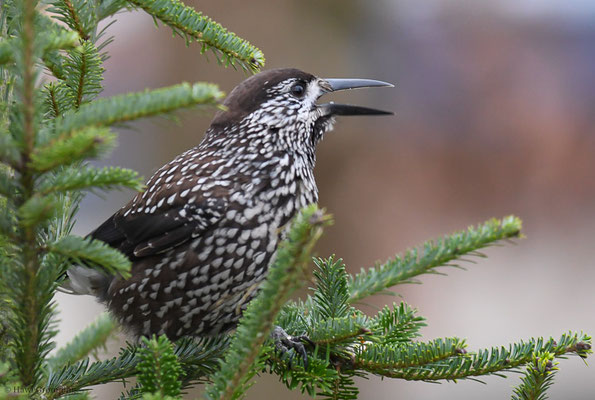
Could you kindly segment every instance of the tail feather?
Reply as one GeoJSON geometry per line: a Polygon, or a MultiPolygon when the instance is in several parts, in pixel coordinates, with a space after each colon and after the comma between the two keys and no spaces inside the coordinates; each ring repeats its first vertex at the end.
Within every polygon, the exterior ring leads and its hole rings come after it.
{"type": "Polygon", "coordinates": [[[112,277],[97,270],[82,266],[71,266],[67,271],[68,279],[61,285],[63,290],[64,291],[71,294],[84,295],[91,295],[96,296],[102,299],[104,298],[110,283],[111,283],[112,277]]]}

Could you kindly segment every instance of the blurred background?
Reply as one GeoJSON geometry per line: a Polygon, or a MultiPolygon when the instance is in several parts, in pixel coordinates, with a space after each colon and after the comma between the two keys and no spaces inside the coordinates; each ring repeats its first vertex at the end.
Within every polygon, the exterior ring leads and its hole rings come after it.
{"type": "MultiPolygon", "coordinates": [[[[264,51],[268,68],[293,66],[323,77],[355,77],[381,79],[396,84],[394,89],[364,90],[339,94],[332,99],[396,111],[394,117],[341,119],[319,147],[316,173],[320,194],[320,204],[336,217],[317,248],[319,256],[338,255],[353,273],[430,239],[496,217],[514,214],[523,218],[525,239],[485,251],[490,258],[464,265],[469,270],[443,269],[449,276],[422,276],[423,285],[397,286],[397,293],[429,320],[423,338],[451,336],[467,337],[471,350],[537,336],[559,336],[570,329],[595,333],[595,109],[595,2],[588,0],[540,0],[485,2],[466,0],[400,0],[350,1],[344,0],[224,1],[186,1],[264,51]]],[[[142,12],[120,14],[110,31],[116,41],[109,46],[104,96],[194,81],[213,81],[227,92],[246,77],[242,72],[219,67],[213,55],[209,61],[199,54],[199,45],[187,46],[166,27],[155,28],[152,19],[142,12]]],[[[213,110],[182,112],[179,125],[164,119],[143,120],[120,132],[119,147],[102,163],[134,168],[148,178],[159,166],[200,141],[212,117],[213,110]]],[[[519,377],[513,374],[507,379],[489,377],[486,385],[470,381],[438,385],[374,379],[359,381],[362,399],[508,398],[519,377]]],[[[550,397],[560,399],[591,399],[595,390],[595,371],[576,357],[562,361],[550,397]]],[[[62,330],[58,340],[63,344],[103,310],[92,298],[60,295],[62,330]]],[[[90,195],[84,200],[75,230],[85,235],[130,199],[130,192],[112,192],[100,197],[90,195]]],[[[301,398],[297,393],[290,393],[273,377],[264,375],[250,391],[248,398],[301,398]]],[[[362,309],[368,313],[399,298],[376,296],[362,309]]],[[[122,387],[116,386],[111,393],[98,393],[99,398],[115,398],[122,387]]]]}

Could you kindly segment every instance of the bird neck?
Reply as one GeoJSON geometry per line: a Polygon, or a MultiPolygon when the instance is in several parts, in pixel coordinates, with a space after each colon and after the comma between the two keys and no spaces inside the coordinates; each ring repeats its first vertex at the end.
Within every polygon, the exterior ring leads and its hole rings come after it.
{"type": "Polygon", "coordinates": [[[305,129],[288,129],[288,127],[278,128],[262,124],[252,124],[217,131],[210,128],[199,147],[204,149],[209,148],[211,152],[217,153],[222,157],[228,158],[241,157],[256,157],[262,161],[282,157],[287,154],[291,159],[298,160],[309,169],[313,169],[316,161],[315,150],[315,143],[305,129]]]}

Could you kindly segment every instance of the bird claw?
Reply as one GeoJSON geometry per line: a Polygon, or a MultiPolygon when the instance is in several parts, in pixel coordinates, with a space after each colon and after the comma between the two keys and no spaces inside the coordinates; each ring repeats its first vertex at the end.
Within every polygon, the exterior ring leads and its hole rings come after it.
{"type": "Polygon", "coordinates": [[[271,337],[274,342],[276,350],[281,353],[282,356],[289,354],[289,361],[288,364],[291,369],[292,361],[296,353],[298,353],[304,364],[304,369],[308,369],[308,357],[304,343],[314,346],[315,344],[306,335],[296,336],[292,336],[286,333],[284,329],[276,325],[271,334],[271,337]],[[292,348],[295,353],[290,353],[292,348]]]}

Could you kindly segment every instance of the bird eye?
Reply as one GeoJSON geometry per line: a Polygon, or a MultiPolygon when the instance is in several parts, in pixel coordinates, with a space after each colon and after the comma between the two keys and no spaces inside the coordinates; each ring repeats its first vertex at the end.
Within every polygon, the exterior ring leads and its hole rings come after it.
{"type": "Polygon", "coordinates": [[[296,85],[292,86],[290,90],[292,94],[293,95],[299,98],[304,96],[305,90],[304,86],[301,84],[294,84],[296,85]]]}

